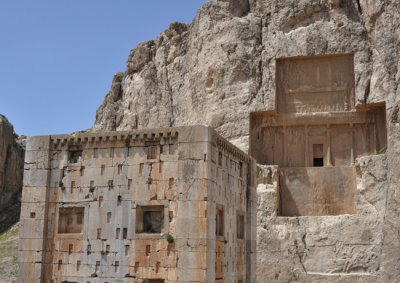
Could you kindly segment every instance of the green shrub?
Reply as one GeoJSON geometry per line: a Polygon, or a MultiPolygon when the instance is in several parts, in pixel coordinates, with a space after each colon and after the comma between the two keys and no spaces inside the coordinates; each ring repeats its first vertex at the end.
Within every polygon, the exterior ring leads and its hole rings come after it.
{"type": "Polygon", "coordinates": [[[174,237],[172,235],[168,234],[166,240],[167,238],[167,242],[169,243],[173,243],[174,241],[174,237]]]}

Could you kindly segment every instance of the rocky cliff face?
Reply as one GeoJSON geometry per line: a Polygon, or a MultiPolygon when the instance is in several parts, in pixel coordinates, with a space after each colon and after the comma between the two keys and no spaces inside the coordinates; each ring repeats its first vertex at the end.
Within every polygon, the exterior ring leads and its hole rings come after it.
{"type": "Polygon", "coordinates": [[[357,161],[356,213],[351,215],[324,216],[281,217],[277,214],[278,208],[279,183],[278,168],[274,166],[265,166],[261,174],[257,191],[258,198],[257,209],[257,272],[258,282],[391,282],[399,277],[388,278],[388,274],[382,270],[382,261],[385,256],[383,252],[384,237],[383,230],[388,187],[387,180],[387,157],[383,154],[361,157],[357,161]]]}
{"type": "Polygon", "coordinates": [[[207,124],[215,127],[217,131],[244,150],[248,147],[249,112],[260,110],[273,110],[275,106],[275,59],[283,57],[324,54],[351,53],[355,55],[356,90],[357,104],[372,103],[386,101],[389,113],[396,103],[397,86],[400,78],[399,65],[399,49],[400,39],[399,28],[399,1],[357,0],[329,0],[324,1],[298,0],[273,1],[269,0],[210,1],[200,8],[192,24],[173,23],[154,40],[142,43],[131,51],[125,72],[116,74],[110,91],[97,112],[94,131],[107,130],[123,130],[180,125],[207,124]]]}
{"type": "MultiPolygon", "coordinates": [[[[260,253],[258,262],[275,265],[274,269],[258,268],[260,282],[271,280],[281,281],[326,280],[337,281],[344,280],[346,274],[366,273],[365,277],[351,277],[345,280],[397,281],[400,277],[400,199],[396,192],[400,179],[400,91],[398,87],[400,78],[400,2],[396,0],[325,0],[321,1],[305,0],[215,0],[204,4],[191,24],[173,23],[154,40],[142,43],[131,51],[125,72],[115,74],[111,89],[97,113],[93,131],[139,129],[143,128],[199,124],[209,124],[227,139],[244,150],[248,150],[249,113],[255,111],[275,110],[275,81],[276,59],[284,57],[350,53],[354,55],[356,105],[371,104],[385,102],[387,111],[388,141],[387,159],[369,159],[367,168],[359,164],[359,180],[367,185],[358,188],[359,201],[366,199],[366,203],[357,204],[357,218],[339,217],[328,219],[281,219],[271,222],[272,212],[258,220],[272,226],[263,230],[260,222],[258,229],[259,242],[258,253],[269,248],[273,251],[260,253]],[[306,258],[310,252],[307,246],[329,245],[333,248],[315,249],[314,257],[306,258]],[[286,261],[273,253],[286,253],[288,249],[292,249],[293,261],[286,261]],[[325,265],[316,265],[314,275],[310,275],[308,268],[319,261],[327,261],[325,265]],[[312,235],[304,237],[308,230],[315,234],[327,235],[327,240],[312,235]],[[372,186],[370,176],[380,176],[372,186]],[[361,251],[345,242],[364,247],[361,251]],[[359,235],[369,239],[354,240],[359,235]],[[265,259],[269,257],[276,259],[272,262],[265,259]],[[267,237],[265,233],[272,233],[273,237],[267,237]]],[[[261,202],[261,209],[268,209],[268,204],[261,202]]]]}
{"type": "MultiPolygon", "coordinates": [[[[24,149],[17,139],[17,137],[14,132],[12,125],[4,116],[0,115],[0,212],[0,231],[11,221],[17,219],[10,219],[13,215],[13,213],[6,213],[15,211],[10,209],[10,206],[18,203],[18,199],[22,190],[22,183],[24,160],[24,149]]],[[[16,209],[17,212],[20,209],[16,209]]]]}

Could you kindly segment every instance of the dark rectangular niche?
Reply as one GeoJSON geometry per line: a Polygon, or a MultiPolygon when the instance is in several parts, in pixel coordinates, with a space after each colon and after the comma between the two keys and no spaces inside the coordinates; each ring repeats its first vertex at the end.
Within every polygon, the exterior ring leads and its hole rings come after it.
{"type": "Polygon", "coordinates": [[[164,218],[164,206],[138,206],[136,209],[136,233],[161,233],[163,228],[164,218]]]}
{"type": "Polygon", "coordinates": [[[74,146],[69,146],[68,151],[68,159],[69,163],[78,163],[82,156],[82,147],[77,145],[72,145],[74,146]]]}
{"type": "Polygon", "coordinates": [[[58,226],[58,233],[60,234],[71,233],[82,233],[84,220],[84,207],[65,207],[59,209],[58,226]]]}

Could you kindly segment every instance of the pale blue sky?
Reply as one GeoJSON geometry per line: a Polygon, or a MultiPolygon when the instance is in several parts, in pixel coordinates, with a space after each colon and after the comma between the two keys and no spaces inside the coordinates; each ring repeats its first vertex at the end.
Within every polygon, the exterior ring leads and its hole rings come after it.
{"type": "Polygon", "coordinates": [[[153,39],[174,21],[190,23],[201,6],[207,0],[148,0],[144,1],[132,0],[13,0],[0,2],[0,113],[6,116],[14,126],[16,134],[36,135],[66,133],[86,129],[93,125],[96,111],[102,102],[110,87],[114,73],[125,70],[125,64],[130,51],[141,41],[153,39]]]}

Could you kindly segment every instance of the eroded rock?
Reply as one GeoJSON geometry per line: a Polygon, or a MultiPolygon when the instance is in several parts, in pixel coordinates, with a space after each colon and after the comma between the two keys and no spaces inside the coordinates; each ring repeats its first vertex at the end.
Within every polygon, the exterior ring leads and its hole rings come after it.
{"type": "Polygon", "coordinates": [[[382,2],[376,1],[325,1],[293,0],[281,1],[263,0],[237,1],[216,0],[203,4],[191,25],[174,23],[154,40],[142,43],[131,51],[121,84],[121,94],[116,101],[107,98],[99,109],[93,131],[110,130],[126,130],[156,127],[203,124],[215,125],[218,132],[245,151],[248,147],[248,117],[250,112],[258,110],[275,110],[275,62],[277,58],[309,55],[354,53],[356,105],[386,101],[389,110],[394,104],[400,75],[398,71],[399,41],[399,4],[395,1],[382,2]],[[223,120],[214,121],[216,116],[224,116],[223,120]]]}
{"type": "Polygon", "coordinates": [[[0,216],[0,229],[4,229],[3,224],[8,225],[5,222],[9,221],[12,216],[6,213],[4,213],[10,206],[19,201],[19,198],[22,191],[22,183],[24,160],[24,150],[22,145],[23,143],[23,138],[18,139],[18,138],[14,132],[12,124],[4,116],[0,115],[0,211],[3,212],[0,216]]]}

